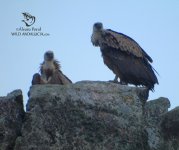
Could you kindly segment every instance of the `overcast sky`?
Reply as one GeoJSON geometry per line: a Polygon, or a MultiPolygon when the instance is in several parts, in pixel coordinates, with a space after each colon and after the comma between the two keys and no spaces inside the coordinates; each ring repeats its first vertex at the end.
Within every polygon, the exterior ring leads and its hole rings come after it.
{"type": "Polygon", "coordinates": [[[105,28],[109,28],[127,35],[135,39],[146,52],[155,60],[152,64],[161,76],[158,76],[159,84],[155,86],[155,93],[150,92],[150,99],[155,99],[162,96],[170,99],[172,108],[179,105],[179,92],[178,88],[179,82],[179,11],[179,0],[152,0],[148,1],[140,0],[131,1],[113,0],[108,1],[102,0],[78,0],[74,1],[70,0],[54,0],[50,1],[40,0],[1,0],[0,11],[1,24],[0,25],[0,37],[1,41],[0,48],[1,53],[0,58],[0,66],[1,70],[0,83],[0,96],[4,96],[8,93],[16,89],[22,89],[24,97],[24,105],[28,100],[27,93],[31,84],[32,75],[39,71],[39,65],[43,60],[43,53],[48,50],[53,50],[57,59],[61,62],[63,73],[69,77],[74,82],[85,80],[89,80],[98,81],[96,80],[107,81],[113,79],[115,75],[103,64],[100,49],[92,46],[90,39],[92,31],[92,27],[95,22],[102,22],[105,28]],[[12,36],[12,33],[16,32],[20,27],[27,28],[22,20],[24,19],[22,12],[27,12],[36,17],[35,23],[30,28],[41,28],[41,32],[51,34],[48,36],[12,36]]]}

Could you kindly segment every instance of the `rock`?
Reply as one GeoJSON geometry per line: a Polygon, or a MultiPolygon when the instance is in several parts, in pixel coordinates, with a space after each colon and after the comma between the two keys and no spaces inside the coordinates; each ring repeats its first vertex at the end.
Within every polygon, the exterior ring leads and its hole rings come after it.
{"type": "Polygon", "coordinates": [[[162,98],[161,96],[161,98],[151,101],[147,102],[145,106],[145,115],[144,115],[146,130],[148,134],[148,143],[150,147],[150,150],[179,150],[179,107],[176,108],[168,112],[168,108],[170,107],[170,103],[168,99],[166,98],[162,98]]]}
{"type": "Polygon", "coordinates": [[[16,90],[12,92],[5,97],[0,97],[0,150],[12,150],[14,146],[17,136],[21,135],[21,128],[24,115],[23,102],[22,94],[21,90],[16,90]]]}
{"type": "Polygon", "coordinates": [[[165,140],[165,144],[168,149],[170,148],[172,150],[179,150],[179,107],[176,107],[176,108],[164,114],[163,118],[162,116],[161,126],[163,135],[165,140]]]}
{"type": "Polygon", "coordinates": [[[170,107],[170,103],[168,99],[162,97],[155,100],[149,101],[145,104],[144,112],[145,128],[148,134],[148,143],[149,145],[151,150],[160,150],[161,147],[163,147],[164,141],[161,130],[160,125],[161,120],[164,114],[168,112],[168,108],[170,107]]]}
{"type": "Polygon", "coordinates": [[[176,107],[176,108],[170,111],[164,115],[162,121],[161,126],[166,138],[170,138],[174,137],[179,138],[179,107],[176,107]]]}
{"type": "Polygon", "coordinates": [[[169,111],[170,103],[168,99],[163,97],[147,102],[148,92],[145,88],[133,87],[107,82],[102,82],[82,81],[74,84],[62,85],[49,84],[41,85],[33,85],[29,92],[29,99],[26,107],[27,111],[24,116],[22,93],[19,89],[9,94],[5,97],[0,97],[0,150],[94,150],[175,150],[179,150],[179,107],[169,111]]]}
{"type": "Polygon", "coordinates": [[[139,150],[149,150],[149,146],[147,142],[147,132],[142,128],[143,120],[142,106],[143,102],[139,97],[147,97],[143,92],[146,88],[140,88],[132,87],[106,82],[93,82],[83,81],[85,82],[80,82],[70,85],[35,85],[30,88],[30,97],[27,106],[28,111],[26,114],[25,121],[22,128],[22,136],[16,140],[15,150],[82,150],[89,150],[93,149],[98,150],[132,150],[136,149],[139,150]]]}

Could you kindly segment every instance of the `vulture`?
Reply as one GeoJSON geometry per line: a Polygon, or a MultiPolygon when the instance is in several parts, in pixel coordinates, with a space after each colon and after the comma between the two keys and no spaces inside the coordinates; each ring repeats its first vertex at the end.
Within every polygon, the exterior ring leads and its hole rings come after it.
{"type": "Polygon", "coordinates": [[[49,51],[45,52],[44,56],[44,60],[40,65],[40,74],[38,73],[34,74],[32,81],[32,85],[39,84],[61,84],[63,85],[72,83],[72,82],[68,77],[63,74],[61,70],[60,71],[61,66],[58,60],[54,59],[54,55],[53,51],[49,51]]]}
{"type": "Polygon", "coordinates": [[[103,28],[103,24],[99,22],[98,22],[93,25],[93,32],[91,37],[91,41],[94,46],[96,46],[100,47],[104,63],[116,76],[115,77],[114,82],[118,82],[118,78],[120,79],[120,83],[123,84],[132,84],[136,86],[144,86],[148,89],[152,91],[154,90],[154,84],[158,84],[158,80],[155,74],[155,69],[150,65],[153,61],[151,57],[143,50],[137,42],[125,34],[119,33],[110,29],[105,29],[103,28]]]}

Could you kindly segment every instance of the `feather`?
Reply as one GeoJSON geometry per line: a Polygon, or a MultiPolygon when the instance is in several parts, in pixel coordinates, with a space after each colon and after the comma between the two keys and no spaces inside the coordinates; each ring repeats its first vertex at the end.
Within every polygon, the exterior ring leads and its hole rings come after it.
{"type": "Polygon", "coordinates": [[[153,61],[151,57],[142,49],[138,43],[128,36],[124,34],[116,32],[110,29],[106,29],[108,30],[103,30],[103,34],[102,34],[103,36],[101,44],[104,45],[115,48],[122,51],[126,52],[137,57],[145,58],[149,61],[151,62],[153,61]]]}
{"type": "Polygon", "coordinates": [[[114,48],[108,48],[104,49],[101,49],[102,54],[104,61],[104,62],[108,67],[108,68],[112,70],[114,74],[115,74],[120,78],[121,82],[132,84],[136,85],[136,86],[140,85],[144,85],[148,87],[151,90],[155,89],[154,88],[154,84],[157,83],[158,83],[157,77],[155,75],[152,67],[147,60],[132,56],[127,54],[120,51],[116,51],[116,49],[114,48]]]}
{"type": "Polygon", "coordinates": [[[105,30],[103,27],[102,23],[95,23],[93,27],[93,33],[91,37],[91,42],[92,42],[94,46],[99,46],[101,50],[104,62],[110,70],[112,70],[115,75],[116,75],[115,80],[117,79],[116,77],[120,78],[121,83],[133,84],[137,86],[139,85],[146,86],[148,89],[153,90],[155,84],[158,84],[158,80],[155,74],[155,70],[151,65],[152,61],[153,61],[151,57],[143,50],[137,42],[128,36],[124,34],[116,32],[110,29],[105,30]]]}
{"type": "Polygon", "coordinates": [[[54,59],[55,60],[50,61],[45,63],[45,60],[44,62],[40,64],[40,68],[41,78],[43,82],[50,84],[68,84],[73,82],[68,78],[68,77],[64,75],[60,69],[61,69],[61,66],[59,61],[54,59]]]}

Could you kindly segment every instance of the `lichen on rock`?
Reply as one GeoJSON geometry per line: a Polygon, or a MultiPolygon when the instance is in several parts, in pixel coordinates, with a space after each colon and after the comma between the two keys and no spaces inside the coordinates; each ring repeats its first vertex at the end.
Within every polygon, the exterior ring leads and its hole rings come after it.
{"type": "Polygon", "coordinates": [[[0,149],[5,150],[94,150],[166,150],[179,150],[179,127],[179,113],[178,108],[168,111],[170,104],[169,99],[162,97],[151,101],[147,101],[148,93],[146,89],[142,87],[135,87],[100,81],[81,81],[74,84],[64,85],[47,84],[43,85],[34,85],[30,88],[29,95],[30,96],[26,107],[25,118],[24,113],[22,99],[22,92],[18,90],[7,95],[7,97],[0,97],[0,149]]]}
{"type": "Polygon", "coordinates": [[[21,128],[23,121],[24,115],[25,113],[23,107],[23,102],[22,91],[20,90],[15,90],[7,95],[6,97],[0,97],[0,150],[12,150],[14,147],[16,138],[21,135],[21,128]]]}
{"type": "Polygon", "coordinates": [[[30,93],[30,98],[27,105],[28,111],[26,117],[26,121],[22,129],[22,136],[16,142],[16,150],[23,149],[29,149],[29,144],[31,148],[38,149],[81,149],[85,150],[92,149],[101,149],[105,150],[112,149],[136,149],[140,150],[147,149],[148,146],[147,141],[147,135],[145,131],[142,127],[142,103],[138,95],[140,93],[139,90],[143,91],[145,89],[141,88],[129,87],[107,82],[96,82],[85,81],[70,85],[36,85],[31,88],[30,93]]]}

